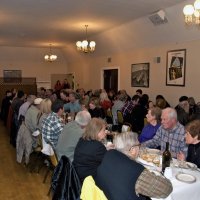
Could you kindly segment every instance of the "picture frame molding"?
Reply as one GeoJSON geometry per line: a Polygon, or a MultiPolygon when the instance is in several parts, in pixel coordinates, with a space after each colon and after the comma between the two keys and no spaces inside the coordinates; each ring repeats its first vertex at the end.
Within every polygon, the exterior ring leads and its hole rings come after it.
{"type": "Polygon", "coordinates": [[[149,79],[150,71],[150,62],[145,62],[143,63],[137,63],[131,64],[131,87],[142,87],[149,88],[149,81],[150,77],[149,79]],[[143,67],[143,72],[142,70],[143,67]]]}
{"type": "Polygon", "coordinates": [[[185,85],[186,67],[186,49],[176,49],[178,50],[173,50],[167,51],[166,62],[166,86],[177,86],[184,87],[185,85]]]}

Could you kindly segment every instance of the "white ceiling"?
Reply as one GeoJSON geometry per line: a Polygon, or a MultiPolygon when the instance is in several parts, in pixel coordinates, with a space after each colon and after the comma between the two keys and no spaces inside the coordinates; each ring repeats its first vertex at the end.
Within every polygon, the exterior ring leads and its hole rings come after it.
{"type": "Polygon", "coordinates": [[[112,30],[145,16],[147,16],[161,9],[165,9],[180,3],[184,2],[184,0],[0,0],[0,46],[35,47],[47,47],[51,42],[56,47],[61,48],[65,48],[73,44],[78,40],[85,39],[85,24],[89,24],[88,32],[88,36],[90,39],[99,37],[100,39],[104,40],[102,33],[112,31],[109,33],[113,34],[112,30]]]}

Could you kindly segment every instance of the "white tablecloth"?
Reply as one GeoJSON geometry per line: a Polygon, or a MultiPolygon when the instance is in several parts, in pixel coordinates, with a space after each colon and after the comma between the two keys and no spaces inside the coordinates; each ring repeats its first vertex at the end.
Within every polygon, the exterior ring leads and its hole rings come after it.
{"type": "MultiPolygon", "coordinates": [[[[177,172],[178,173],[180,173],[181,169],[179,168],[172,168],[172,176],[170,179],[171,183],[172,181],[173,188],[173,192],[164,200],[200,200],[200,172],[195,170],[195,171],[187,169],[182,169],[183,172],[189,174],[190,174],[196,177],[196,182],[192,183],[188,183],[182,182],[176,179],[177,172]]],[[[158,199],[152,198],[152,200],[156,200],[158,199]]]]}

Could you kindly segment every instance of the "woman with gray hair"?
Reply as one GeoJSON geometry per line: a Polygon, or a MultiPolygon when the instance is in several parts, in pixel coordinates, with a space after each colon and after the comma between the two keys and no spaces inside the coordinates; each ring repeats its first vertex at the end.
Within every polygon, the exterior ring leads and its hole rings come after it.
{"type": "Polygon", "coordinates": [[[114,143],[115,149],[116,149],[131,158],[134,159],[138,156],[139,148],[140,145],[138,139],[138,134],[134,132],[125,132],[123,133],[119,133],[116,135],[115,136],[113,140],[113,145],[114,143]]]}
{"type": "Polygon", "coordinates": [[[172,191],[172,185],[169,180],[162,176],[157,176],[152,172],[148,170],[143,166],[134,160],[138,156],[139,148],[139,142],[137,139],[137,133],[129,132],[124,132],[116,135],[113,142],[115,145],[116,150],[111,150],[106,153],[103,159],[101,164],[97,170],[97,175],[95,179],[96,184],[104,193],[109,200],[114,200],[118,199],[129,200],[129,199],[134,200],[149,199],[149,197],[156,198],[166,198],[172,191]]]}

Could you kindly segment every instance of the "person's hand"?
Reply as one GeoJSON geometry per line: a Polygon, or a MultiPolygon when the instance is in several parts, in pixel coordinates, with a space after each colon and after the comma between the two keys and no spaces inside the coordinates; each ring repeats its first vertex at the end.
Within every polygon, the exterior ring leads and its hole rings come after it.
{"type": "Polygon", "coordinates": [[[106,147],[107,150],[115,149],[115,145],[111,142],[107,142],[106,147]]]}
{"type": "Polygon", "coordinates": [[[184,161],[185,160],[185,156],[183,152],[179,152],[177,155],[177,159],[181,161],[184,161]]]}

